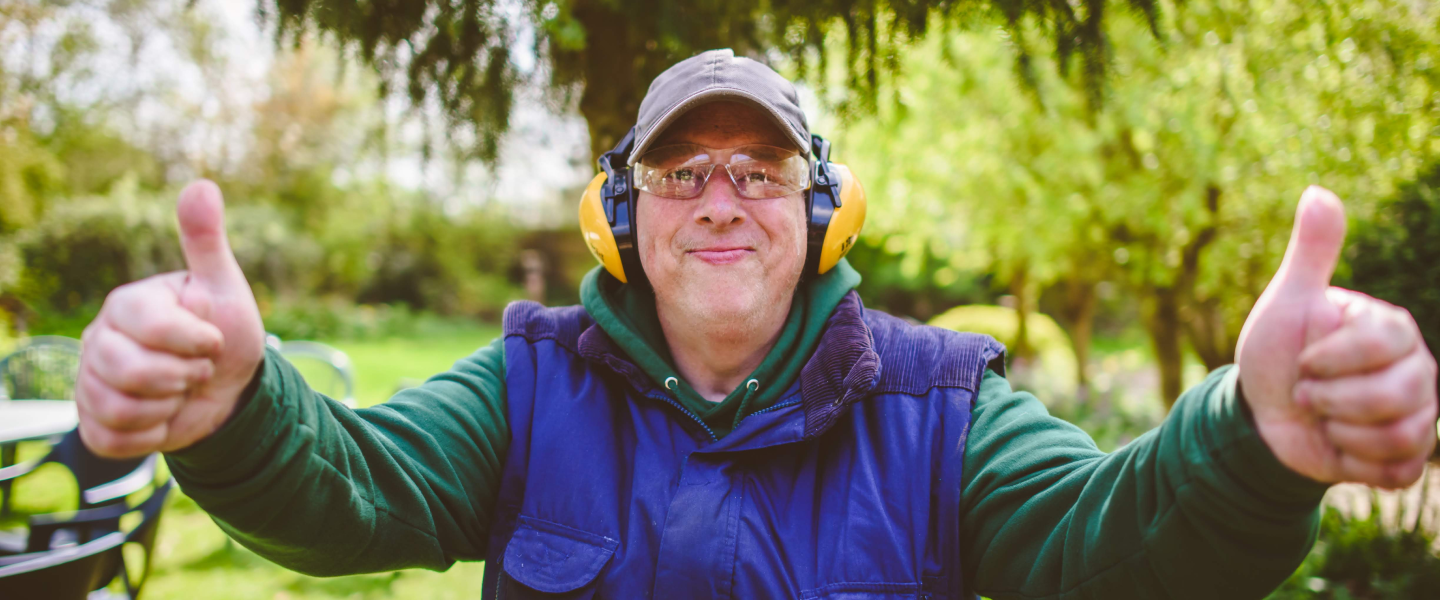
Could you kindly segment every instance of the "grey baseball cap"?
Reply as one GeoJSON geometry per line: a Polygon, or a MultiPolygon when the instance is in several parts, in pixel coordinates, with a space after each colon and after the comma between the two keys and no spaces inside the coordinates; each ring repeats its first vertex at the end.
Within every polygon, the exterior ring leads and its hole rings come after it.
{"type": "Polygon", "coordinates": [[[773,119],[777,127],[807,156],[810,150],[810,136],[806,119],[793,84],[768,66],[748,58],[735,56],[730,48],[707,51],[677,63],[660,74],[651,84],[640,106],[636,124],[635,144],[628,161],[632,166],[664,129],[690,109],[711,102],[723,100],[747,102],[759,108],[773,119]]]}

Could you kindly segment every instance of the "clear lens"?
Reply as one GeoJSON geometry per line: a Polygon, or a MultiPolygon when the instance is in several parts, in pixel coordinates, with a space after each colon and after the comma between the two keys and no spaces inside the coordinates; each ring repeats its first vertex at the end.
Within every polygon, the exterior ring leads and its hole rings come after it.
{"type": "Polygon", "coordinates": [[[635,184],[638,189],[666,198],[687,199],[699,196],[718,163],[712,162],[712,156],[728,156],[724,166],[741,197],[755,199],[773,198],[792,194],[806,189],[810,186],[808,161],[799,153],[781,148],[759,145],[750,145],[727,149],[708,149],[701,146],[688,144],[661,147],[650,151],[634,167],[635,184]]]}

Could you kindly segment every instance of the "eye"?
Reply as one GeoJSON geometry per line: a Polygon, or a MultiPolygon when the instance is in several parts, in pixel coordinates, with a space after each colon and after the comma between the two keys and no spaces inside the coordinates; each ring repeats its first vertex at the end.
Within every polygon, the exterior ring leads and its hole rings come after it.
{"type": "Polygon", "coordinates": [[[765,183],[771,181],[771,178],[763,171],[752,171],[744,176],[745,182],[756,183],[765,183]]]}
{"type": "Polygon", "coordinates": [[[683,167],[671,171],[666,175],[666,179],[679,182],[688,182],[693,181],[696,177],[695,169],[688,167],[683,167]]]}

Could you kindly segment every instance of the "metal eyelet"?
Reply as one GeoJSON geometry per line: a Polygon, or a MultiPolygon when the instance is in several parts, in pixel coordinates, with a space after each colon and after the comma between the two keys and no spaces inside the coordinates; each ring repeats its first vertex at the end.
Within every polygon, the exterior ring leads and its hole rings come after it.
{"type": "Polygon", "coordinates": [[[672,376],[665,379],[664,384],[667,389],[673,391],[678,388],[678,379],[672,376]]]}
{"type": "Polygon", "coordinates": [[[746,384],[747,389],[752,392],[757,391],[759,387],[759,383],[757,379],[751,378],[753,379],[748,380],[746,384]]]}

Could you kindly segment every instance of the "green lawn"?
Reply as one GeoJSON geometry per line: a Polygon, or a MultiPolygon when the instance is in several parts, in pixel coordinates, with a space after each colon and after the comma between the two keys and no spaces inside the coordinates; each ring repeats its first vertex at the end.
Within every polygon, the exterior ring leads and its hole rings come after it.
{"type": "MultiPolygon", "coordinates": [[[[429,377],[449,369],[454,362],[469,355],[494,340],[501,333],[498,326],[475,326],[443,332],[434,332],[421,336],[395,338],[371,341],[329,341],[325,342],[346,352],[354,365],[356,376],[356,397],[358,406],[365,407],[385,401],[403,384],[417,385],[429,377]]],[[[322,373],[314,374],[314,366],[300,364],[301,371],[308,378],[315,377],[317,387],[326,376],[322,373]]]]}

